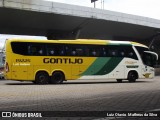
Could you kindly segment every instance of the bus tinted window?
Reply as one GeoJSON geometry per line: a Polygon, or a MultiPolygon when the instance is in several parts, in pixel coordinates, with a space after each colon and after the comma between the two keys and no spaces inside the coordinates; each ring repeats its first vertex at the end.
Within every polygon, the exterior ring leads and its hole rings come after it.
{"type": "Polygon", "coordinates": [[[112,46],[106,46],[108,50],[109,57],[120,57],[118,55],[118,51],[119,49],[118,48],[120,47],[116,46],[110,45],[112,46]]]}
{"type": "Polygon", "coordinates": [[[12,42],[11,44],[12,50],[14,53],[24,55],[28,55],[28,44],[25,42],[12,42]]]}
{"type": "Polygon", "coordinates": [[[123,45],[125,46],[120,45],[122,46],[116,45],[109,45],[111,46],[106,46],[106,53],[108,53],[107,56],[110,57],[126,57],[134,59],[138,60],[136,59],[138,59],[136,54],[133,49],[132,46],[127,46],[123,45]]]}
{"type": "Polygon", "coordinates": [[[138,58],[135,52],[132,47],[133,46],[125,46],[125,52],[126,50],[125,57],[132,58],[138,60],[138,58]]]}
{"type": "Polygon", "coordinates": [[[47,44],[46,48],[47,50],[47,55],[50,56],[56,56],[60,54],[60,52],[61,46],[53,44],[47,44]]]}
{"type": "Polygon", "coordinates": [[[45,53],[44,44],[38,43],[29,43],[28,46],[28,53],[29,55],[33,55],[40,56],[45,55],[45,53]]]}
{"type": "Polygon", "coordinates": [[[12,45],[12,49],[14,53],[23,55],[40,56],[74,56],[91,57],[126,57],[134,59],[138,59],[132,47],[133,46],[108,45],[90,45],[80,44],[82,45],[74,44],[56,44],[44,43],[46,44],[40,43],[36,43],[18,42],[12,42],[11,45],[12,45]]]}
{"type": "Polygon", "coordinates": [[[96,45],[86,45],[86,50],[87,48],[86,52],[87,56],[92,57],[96,57],[100,56],[100,46],[96,45]]]}
{"type": "Polygon", "coordinates": [[[86,56],[85,52],[83,51],[86,49],[85,46],[81,45],[70,45],[69,48],[70,48],[69,51],[70,54],[68,55],[73,56],[86,56]]]}
{"type": "Polygon", "coordinates": [[[136,46],[137,51],[138,51],[141,56],[143,55],[144,51],[149,51],[149,49],[148,48],[136,46]]]}
{"type": "Polygon", "coordinates": [[[149,50],[148,48],[140,47],[137,46],[136,49],[137,49],[144,64],[149,66],[154,67],[155,64],[156,66],[157,59],[156,61],[156,56],[152,54],[144,52],[146,51],[150,51],[149,50]]]}

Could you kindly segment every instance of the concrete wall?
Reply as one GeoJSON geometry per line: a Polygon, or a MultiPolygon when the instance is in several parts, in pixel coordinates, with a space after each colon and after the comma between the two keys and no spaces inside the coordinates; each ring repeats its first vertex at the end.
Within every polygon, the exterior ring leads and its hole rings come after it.
{"type": "Polygon", "coordinates": [[[160,76],[160,68],[156,68],[155,70],[155,74],[156,76],[160,76]]]}
{"type": "Polygon", "coordinates": [[[54,13],[66,15],[78,16],[90,18],[102,19],[106,20],[115,21],[121,22],[134,24],[146,26],[157,28],[160,28],[160,21],[158,20],[145,17],[138,16],[132,15],[116,12],[111,11],[92,8],[79,6],[66,4],[52,2],[48,1],[38,0],[0,0],[0,7],[4,7],[11,8],[27,10],[34,11],[45,12],[50,13],[54,13]]]}

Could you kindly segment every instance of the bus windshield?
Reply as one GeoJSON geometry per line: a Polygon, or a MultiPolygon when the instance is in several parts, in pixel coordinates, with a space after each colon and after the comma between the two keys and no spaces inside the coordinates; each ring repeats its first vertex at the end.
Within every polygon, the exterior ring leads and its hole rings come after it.
{"type": "Polygon", "coordinates": [[[156,65],[158,58],[157,54],[153,52],[149,51],[144,51],[142,61],[143,59],[144,64],[149,66],[154,67],[156,65]]]}
{"type": "Polygon", "coordinates": [[[136,49],[137,49],[144,64],[148,66],[153,67],[156,65],[158,59],[158,55],[154,52],[149,51],[149,49],[148,48],[140,47],[137,46],[136,49]]]}

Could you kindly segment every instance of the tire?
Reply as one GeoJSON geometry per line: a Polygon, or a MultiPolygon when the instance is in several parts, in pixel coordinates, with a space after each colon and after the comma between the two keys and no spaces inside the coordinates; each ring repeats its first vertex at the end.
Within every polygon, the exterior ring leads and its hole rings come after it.
{"type": "Polygon", "coordinates": [[[63,73],[58,71],[56,72],[55,72],[52,74],[51,81],[52,84],[59,84],[63,83],[63,82],[65,79],[65,77],[63,73]]]}
{"type": "Polygon", "coordinates": [[[38,84],[48,84],[49,82],[49,75],[45,72],[38,72],[36,75],[35,79],[35,83],[38,84]]]}
{"type": "Polygon", "coordinates": [[[137,74],[134,72],[129,72],[128,77],[128,81],[131,82],[135,82],[137,78],[137,74]]]}
{"type": "Polygon", "coordinates": [[[122,79],[117,79],[117,81],[118,83],[122,83],[122,79]]]}

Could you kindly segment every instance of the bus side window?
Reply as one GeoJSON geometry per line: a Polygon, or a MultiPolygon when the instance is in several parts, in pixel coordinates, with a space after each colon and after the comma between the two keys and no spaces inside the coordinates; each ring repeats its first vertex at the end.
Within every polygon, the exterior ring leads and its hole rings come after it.
{"type": "Polygon", "coordinates": [[[72,49],[71,55],[74,56],[76,55],[76,50],[74,50],[72,49]]]}
{"type": "Polygon", "coordinates": [[[36,55],[40,56],[43,55],[44,55],[44,50],[42,46],[36,46],[36,55]]]}
{"type": "Polygon", "coordinates": [[[62,45],[59,49],[59,55],[61,56],[66,55],[65,53],[66,49],[65,51],[63,46],[62,45]]]}
{"type": "Polygon", "coordinates": [[[51,56],[54,55],[55,55],[55,50],[52,48],[48,48],[47,51],[47,55],[51,56]]]}
{"type": "Polygon", "coordinates": [[[89,48],[86,48],[85,51],[85,56],[89,57],[89,48]]]}
{"type": "Polygon", "coordinates": [[[110,57],[118,57],[118,49],[119,47],[115,45],[110,45],[112,46],[108,46],[108,52],[110,57]]]}
{"type": "Polygon", "coordinates": [[[55,51],[53,49],[51,50],[50,51],[50,55],[54,55],[55,51]]]}
{"type": "Polygon", "coordinates": [[[28,54],[30,55],[34,55],[39,56],[44,55],[45,51],[44,53],[44,48],[42,44],[33,43],[33,44],[28,46],[28,54]]]}
{"type": "Polygon", "coordinates": [[[43,55],[43,53],[44,53],[42,49],[41,48],[38,52],[39,55],[43,55]]]}
{"type": "Polygon", "coordinates": [[[78,56],[85,56],[84,51],[81,47],[80,49],[77,49],[78,56]]]}
{"type": "Polygon", "coordinates": [[[61,55],[64,55],[64,51],[62,50],[61,49],[59,54],[61,55]]]}
{"type": "Polygon", "coordinates": [[[97,54],[95,49],[93,50],[92,51],[92,56],[96,56],[97,54]]]}
{"type": "Polygon", "coordinates": [[[124,57],[125,56],[125,52],[123,51],[120,52],[120,57],[124,57]]]}
{"type": "Polygon", "coordinates": [[[129,52],[128,55],[129,57],[133,57],[133,52],[129,52]]]}
{"type": "Polygon", "coordinates": [[[126,55],[126,49],[125,51],[124,46],[120,46],[119,48],[118,55],[120,57],[125,57],[126,55]]]}
{"type": "Polygon", "coordinates": [[[36,48],[31,46],[30,49],[30,53],[29,51],[30,55],[36,55],[37,51],[36,53],[36,48]]]}
{"type": "Polygon", "coordinates": [[[110,52],[109,53],[111,57],[116,57],[117,55],[117,51],[112,49],[108,51],[110,52]]]}
{"type": "Polygon", "coordinates": [[[28,43],[26,42],[11,42],[11,45],[13,53],[19,54],[22,55],[28,55],[28,43]]]}
{"type": "Polygon", "coordinates": [[[28,45],[28,55],[31,55],[31,47],[32,46],[28,45]]]}
{"type": "Polygon", "coordinates": [[[126,48],[126,57],[130,58],[135,59],[137,60],[138,58],[132,47],[133,46],[129,46],[127,47],[126,48]]]}
{"type": "Polygon", "coordinates": [[[107,46],[103,46],[99,48],[100,50],[100,55],[98,56],[103,57],[108,57],[112,55],[109,54],[110,50],[109,52],[109,47],[107,46]]]}
{"type": "Polygon", "coordinates": [[[63,45],[55,44],[47,44],[46,46],[47,52],[46,50],[47,54],[47,55],[52,56],[58,56],[62,54],[60,54],[60,50],[64,49],[63,48],[63,45]]]}
{"type": "Polygon", "coordinates": [[[64,48],[63,52],[64,51],[63,55],[68,56],[73,56],[72,53],[72,46],[70,45],[65,45],[64,48]]]}
{"type": "Polygon", "coordinates": [[[102,48],[101,54],[102,56],[106,56],[107,54],[106,49],[104,48],[102,48]]]}

